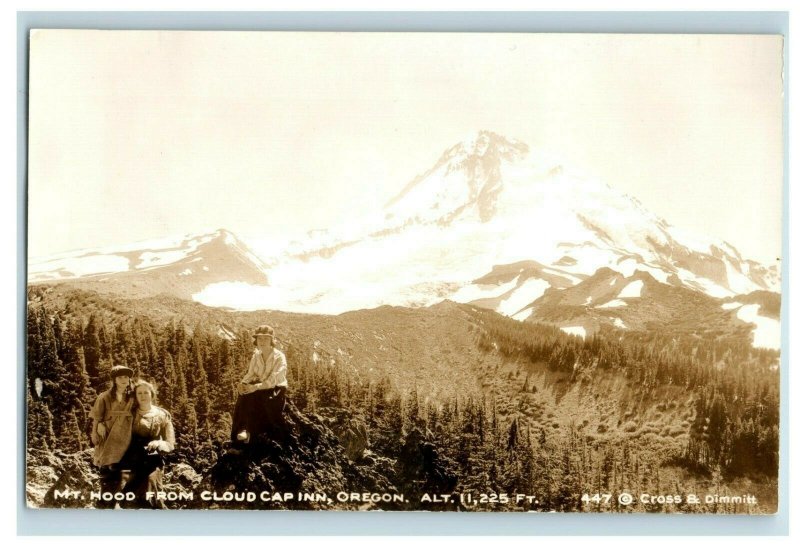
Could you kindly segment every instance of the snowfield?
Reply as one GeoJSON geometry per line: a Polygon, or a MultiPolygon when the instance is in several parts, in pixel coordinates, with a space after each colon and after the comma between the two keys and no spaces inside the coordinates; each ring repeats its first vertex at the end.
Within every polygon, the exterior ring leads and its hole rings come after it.
{"type": "Polygon", "coordinates": [[[520,321],[524,321],[529,317],[530,317],[533,312],[533,308],[530,308],[523,310],[512,316],[513,319],[520,321]]]}
{"type": "Polygon", "coordinates": [[[104,248],[82,250],[41,258],[31,258],[28,265],[29,279],[33,281],[48,279],[66,279],[82,277],[91,275],[108,274],[150,269],[168,265],[186,259],[198,250],[200,246],[219,237],[236,239],[223,229],[212,233],[196,235],[189,234],[181,237],[163,238],[104,248]]]}
{"type": "Polygon", "coordinates": [[[507,316],[512,316],[529,304],[541,297],[548,288],[550,288],[550,284],[544,280],[531,278],[527,280],[508,297],[501,302],[496,311],[507,316]]]}
{"type": "Polygon", "coordinates": [[[130,262],[126,257],[112,254],[104,255],[86,255],[79,257],[68,257],[29,264],[29,276],[36,278],[41,275],[42,278],[57,279],[73,278],[91,275],[105,274],[130,271],[130,262]]]}
{"type": "Polygon", "coordinates": [[[627,302],[617,299],[615,299],[603,304],[595,307],[600,308],[613,308],[627,306],[627,302]]]}
{"type": "Polygon", "coordinates": [[[518,276],[509,282],[497,285],[475,284],[466,285],[448,298],[456,302],[465,303],[477,300],[495,298],[499,297],[512,290],[516,287],[519,277],[518,276]]]}
{"type": "Polygon", "coordinates": [[[637,280],[630,283],[623,288],[618,295],[618,298],[636,298],[641,297],[641,291],[644,284],[642,280],[637,280]]]}
{"type": "Polygon", "coordinates": [[[776,320],[758,315],[760,305],[756,304],[742,305],[737,312],[737,317],[741,320],[755,325],[753,346],[758,347],[781,350],[781,329],[780,322],[776,320]]]}
{"type": "Polygon", "coordinates": [[[585,339],[586,335],[586,331],[584,327],[580,326],[569,326],[565,327],[561,327],[561,330],[566,333],[578,336],[585,339]]]}

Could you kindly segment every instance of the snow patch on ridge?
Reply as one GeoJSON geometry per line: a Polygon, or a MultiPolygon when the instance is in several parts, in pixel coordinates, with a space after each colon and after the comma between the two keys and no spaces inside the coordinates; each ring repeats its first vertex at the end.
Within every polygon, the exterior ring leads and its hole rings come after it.
{"type": "Polygon", "coordinates": [[[88,256],[65,258],[48,261],[45,267],[38,268],[33,264],[29,266],[29,275],[33,276],[38,273],[53,272],[53,279],[79,277],[87,275],[108,274],[129,271],[130,263],[127,258],[117,255],[92,255],[88,256]]]}
{"type": "Polygon", "coordinates": [[[533,308],[528,308],[519,312],[512,316],[513,319],[520,321],[524,321],[529,317],[531,316],[533,312],[533,308]]]}
{"type": "Polygon", "coordinates": [[[140,262],[135,269],[147,269],[151,267],[161,266],[179,261],[187,257],[190,252],[187,250],[179,250],[175,251],[170,251],[152,252],[148,251],[144,252],[139,256],[140,262]]]}
{"type": "Polygon", "coordinates": [[[723,261],[725,265],[728,283],[729,288],[735,293],[740,294],[748,293],[761,288],[756,285],[734,267],[726,257],[723,261]]]}
{"type": "Polygon", "coordinates": [[[595,307],[600,308],[610,308],[627,306],[627,303],[623,301],[618,299],[615,299],[603,304],[595,307]]]}
{"type": "Polygon", "coordinates": [[[681,268],[677,270],[677,275],[682,282],[691,288],[698,289],[706,294],[715,298],[724,298],[734,296],[733,292],[726,288],[721,286],[707,278],[698,276],[690,271],[681,268]]]}
{"type": "Polygon", "coordinates": [[[456,302],[465,303],[481,299],[494,298],[501,296],[511,290],[516,286],[519,276],[516,276],[513,280],[499,285],[479,284],[472,284],[466,285],[448,298],[456,302]]]}
{"type": "Polygon", "coordinates": [[[586,329],[582,326],[568,326],[566,327],[560,327],[561,330],[567,334],[576,335],[582,338],[586,339],[586,329]]]}
{"type": "Polygon", "coordinates": [[[570,282],[574,285],[579,283],[583,280],[568,273],[561,271],[555,270],[551,268],[544,267],[540,270],[544,273],[546,273],[563,278],[570,282]]]}
{"type": "Polygon", "coordinates": [[[637,280],[630,283],[623,288],[618,295],[619,298],[634,298],[641,297],[641,291],[644,284],[642,280],[637,280]]]}
{"type": "Polygon", "coordinates": [[[517,313],[520,309],[536,300],[543,295],[546,289],[550,288],[550,284],[543,280],[530,278],[521,285],[507,298],[502,301],[498,306],[496,311],[508,316],[517,313]]]}
{"type": "Polygon", "coordinates": [[[759,315],[760,304],[748,304],[741,307],[737,313],[737,317],[741,320],[755,325],[754,333],[753,347],[759,347],[780,350],[781,346],[781,330],[779,321],[759,315]]]}

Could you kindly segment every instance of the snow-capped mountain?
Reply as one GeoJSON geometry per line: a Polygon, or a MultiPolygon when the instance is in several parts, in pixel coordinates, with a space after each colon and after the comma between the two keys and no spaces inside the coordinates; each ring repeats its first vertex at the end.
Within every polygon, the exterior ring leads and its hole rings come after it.
{"type": "Polygon", "coordinates": [[[379,211],[367,211],[336,226],[314,231],[276,251],[272,247],[258,259],[240,241],[229,248],[239,264],[227,273],[222,269],[203,271],[198,258],[205,259],[208,241],[237,239],[224,231],[155,248],[87,253],[31,264],[31,281],[55,280],[88,275],[110,278],[137,273],[161,272],[165,289],[208,305],[247,309],[273,309],[317,313],[335,313],[384,305],[423,306],[449,299],[484,306],[521,320],[531,313],[530,305],[551,288],[562,289],[575,286],[606,267],[628,277],[644,271],[660,283],[723,298],[764,290],[780,292],[778,271],[745,259],[729,244],[687,234],[646,210],[639,202],[525,144],[484,130],[475,136],[446,150],[432,167],[409,183],[379,211]],[[165,281],[171,276],[178,290],[165,281]]]}
{"type": "Polygon", "coordinates": [[[233,281],[255,285],[266,285],[268,266],[231,232],[221,229],[209,234],[184,236],[176,238],[136,242],[128,245],[71,252],[29,261],[28,279],[30,283],[42,282],[75,281],[93,288],[137,296],[149,296],[162,293],[188,298],[210,284],[233,281]]]}
{"type": "Polygon", "coordinates": [[[482,305],[524,320],[526,307],[551,287],[571,287],[605,266],[630,277],[637,271],[649,272],[657,281],[721,297],[761,290],[779,291],[780,281],[776,270],[742,258],[730,244],[690,235],[650,213],[637,201],[517,141],[484,131],[444,152],[435,165],[411,182],[379,212],[370,212],[337,228],[312,232],[304,239],[290,243],[270,271],[271,287],[258,289],[232,283],[209,287],[194,297],[202,303],[246,308],[265,307],[331,313],[386,304],[411,306],[432,304],[445,298],[482,305]]]}

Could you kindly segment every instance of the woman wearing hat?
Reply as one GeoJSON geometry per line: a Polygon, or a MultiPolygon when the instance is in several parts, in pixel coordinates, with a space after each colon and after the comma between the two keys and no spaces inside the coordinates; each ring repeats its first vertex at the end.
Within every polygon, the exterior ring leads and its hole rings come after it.
{"type": "Polygon", "coordinates": [[[117,493],[121,487],[121,469],[118,465],[130,444],[133,419],[132,414],[133,398],[131,388],[131,381],[133,370],[125,366],[118,365],[111,368],[111,387],[99,396],[90,414],[92,421],[91,439],[94,446],[94,465],[98,465],[102,492],[117,493]]]}
{"type": "Polygon", "coordinates": [[[238,395],[234,411],[231,438],[234,445],[246,444],[259,435],[271,431],[277,434],[276,427],[282,426],[287,386],[287,364],[285,354],[275,347],[273,327],[262,325],[256,329],[253,338],[255,347],[247,372],[238,385],[238,395]]]}

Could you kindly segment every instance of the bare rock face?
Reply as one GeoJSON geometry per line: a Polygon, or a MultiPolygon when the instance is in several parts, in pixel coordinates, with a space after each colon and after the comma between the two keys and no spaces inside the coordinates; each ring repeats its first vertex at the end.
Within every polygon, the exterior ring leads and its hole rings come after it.
{"type": "Polygon", "coordinates": [[[91,465],[91,450],[65,456],[62,461],[62,465],[53,471],[59,476],[57,480],[44,496],[43,505],[50,507],[83,508],[92,506],[88,493],[95,490],[95,486],[98,478],[91,465]],[[56,492],[62,493],[79,493],[79,495],[56,496],[56,492]]]}
{"type": "Polygon", "coordinates": [[[28,466],[26,476],[26,498],[28,507],[42,507],[51,484],[57,483],[59,477],[54,469],[48,466],[28,466]]]}

